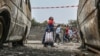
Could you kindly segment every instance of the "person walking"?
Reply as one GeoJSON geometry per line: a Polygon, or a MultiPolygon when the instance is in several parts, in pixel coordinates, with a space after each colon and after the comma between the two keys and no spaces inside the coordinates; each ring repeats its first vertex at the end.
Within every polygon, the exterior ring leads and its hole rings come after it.
{"type": "Polygon", "coordinates": [[[51,29],[47,29],[46,33],[45,34],[44,47],[47,47],[49,45],[52,47],[54,47],[53,42],[54,44],[53,33],[53,32],[49,30],[51,29]]]}
{"type": "Polygon", "coordinates": [[[54,21],[53,17],[49,17],[49,20],[48,20],[46,29],[42,40],[42,45],[43,43],[45,48],[47,45],[52,45],[50,46],[54,47],[54,42],[48,42],[47,44],[46,40],[45,36],[46,38],[46,34],[47,32],[51,32],[53,33],[49,35],[53,35],[53,41],[54,39],[54,21]]]}
{"type": "Polygon", "coordinates": [[[68,33],[70,41],[72,41],[73,37],[73,32],[71,26],[68,31],[68,33]]]}
{"type": "Polygon", "coordinates": [[[59,24],[56,29],[56,34],[55,41],[56,43],[58,39],[59,42],[58,43],[62,42],[61,41],[60,34],[61,36],[61,28],[59,24]]]}
{"type": "Polygon", "coordinates": [[[64,35],[63,40],[64,41],[70,42],[69,33],[69,25],[67,25],[65,31],[64,35]]]}
{"type": "Polygon", "coordinates": [[[74,42],[79,42],[78,32],[77,28],[73,28],[73,39],[76,41],[74,42]]]}

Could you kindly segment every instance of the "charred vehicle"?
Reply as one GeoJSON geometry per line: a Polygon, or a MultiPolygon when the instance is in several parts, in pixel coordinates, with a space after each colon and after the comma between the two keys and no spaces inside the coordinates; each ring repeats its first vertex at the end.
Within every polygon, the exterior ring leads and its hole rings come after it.
{"type": "Polygon", "coordinates": [[[78,17],[77,15],[78,19],[77,18],[78,23],[78,26],[80,31],[80,35],[84,46],[90,49],[92,48],[98,50],[100,50],[100,0],[79,0],[78,15],[77,13],[78,17]]]}
{"type": "Polygon", "coordinates": [[[11,41],[14,45],[16,43],[20,45],[24,45],[23,44],[24,39],[28,36],[30,30],[31,24],[31,11],[30,0],[0,0],[0,46],[2,46],[2,44],[6,42],[10,42],[11,41]]]}

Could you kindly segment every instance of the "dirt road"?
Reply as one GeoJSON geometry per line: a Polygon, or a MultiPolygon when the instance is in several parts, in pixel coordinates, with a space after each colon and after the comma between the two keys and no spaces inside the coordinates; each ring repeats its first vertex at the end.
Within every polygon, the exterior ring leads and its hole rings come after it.
{"type": "Polygon", "coordinates": [[[49,47],[43,47],[43,44],[42,46],[41,41],[28,41],[26,45],[25,43],[25,46],[11,47],[4,46],[4,48],[2,49],[0,49],[0,56],[96,56],[96,55],[88,53],[89,52],[85,52],[83,55],[83,52],[82,52],[76,48],[80,46],[80,43],[71,43],[73,42],[67,43],[63,43],[65,44],[60,43],[59,45],[57,44],[56,43],[54,48],[53,46],[53,48],[48,46],[49,47]]]}

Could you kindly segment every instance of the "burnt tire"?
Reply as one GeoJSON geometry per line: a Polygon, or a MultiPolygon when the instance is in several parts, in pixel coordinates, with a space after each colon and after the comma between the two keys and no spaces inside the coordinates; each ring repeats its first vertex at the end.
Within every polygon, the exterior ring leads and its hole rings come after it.
{"type": "Polygon", "coordinates": [[[5,41],[7,36],[6,31],[7,33],[6,29],[7,31],[6,26],[6,25],[3,17],[1,15],[0,17],[0,47],[2,47],[2,46],[5,41]]]}

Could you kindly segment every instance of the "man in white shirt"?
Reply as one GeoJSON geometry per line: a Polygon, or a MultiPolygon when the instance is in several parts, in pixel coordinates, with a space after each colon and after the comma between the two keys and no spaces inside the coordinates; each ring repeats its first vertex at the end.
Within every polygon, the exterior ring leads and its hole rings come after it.
{"type": "Polygon", "coordinates": [[[61,28],[59,24],[56,29],[56,34],[55,41],[56,43],[58,38],[59,42],[61,42],[60,36],[61,32],[61,28]]]}

